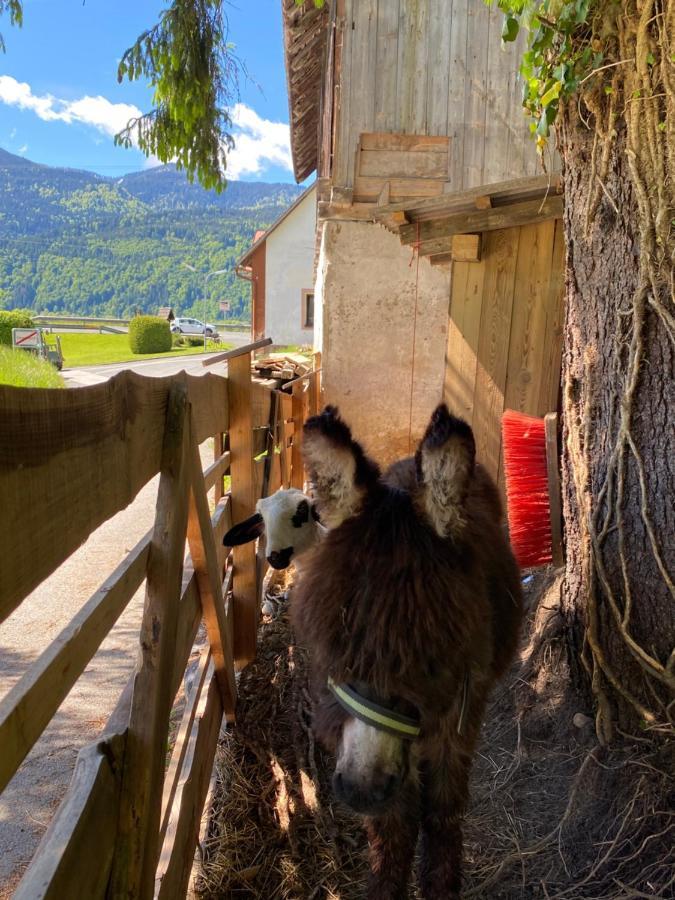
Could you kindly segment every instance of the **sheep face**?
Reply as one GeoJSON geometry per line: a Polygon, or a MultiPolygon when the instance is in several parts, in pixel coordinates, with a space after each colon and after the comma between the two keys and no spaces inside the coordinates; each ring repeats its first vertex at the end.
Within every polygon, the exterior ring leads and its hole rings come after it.
{"type": "Polygon", "coordinates": [[[255,514],[232,528],[224,537],[223,542],[225,546],[236,546],[252,541],[264,534],[266,543],[265,553],[267,560],[272,567],[279,570],[287,568],[293,560],[309,550],[318,540],[321,528],[318,517],[310,499],[297,489],[278,490],[271,496],[258,501],[255,514]]]}

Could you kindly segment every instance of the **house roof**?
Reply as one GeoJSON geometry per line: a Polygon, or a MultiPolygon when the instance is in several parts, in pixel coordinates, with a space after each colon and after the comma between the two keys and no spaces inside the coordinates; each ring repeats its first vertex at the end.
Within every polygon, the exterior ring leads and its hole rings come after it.
{"type": "Polygon", "coordinates": [[[307,0],[299,6],[295,0],[282,0],[285,62],[289,103],[291,147],[295,177],[298,182],[303,181],[317,168],[321,103],[321,87],[330,17],[328,2],[318,9],[313,0],[307,0]]]}
{"type": "Polygon", "coordinates": [[[235,269],[244,268],[248,266],[252,255],[267,239],[279,226],[303,201],[317,187],[315,182],[302,192],[290,206],[273,222],[267,230],[257,230],[255,233],[253,243],[236,264],[235,269]]]}

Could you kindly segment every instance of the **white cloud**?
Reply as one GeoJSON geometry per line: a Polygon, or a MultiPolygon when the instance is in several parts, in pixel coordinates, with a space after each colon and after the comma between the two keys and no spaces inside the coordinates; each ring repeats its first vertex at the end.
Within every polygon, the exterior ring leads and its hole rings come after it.
{"type": "Polygon", "coordinates": [[[23,154],[27,153],[28,149],[28,145],[24,143],[24,145],[18,148],[18,153],[23,155],[23,154]]]}
{"type": "Polygon", "coordinates": [[[231,110],[235,149],[228,154],[227,173],[228,178],[235,180],[244,175],[254,175],[273,165],[292,171],[292,162],[290,146],[290,130],[288,125],[261,118],[254,110],[239,102],[231,110]]]}
{"type": "Polygon", "coordinates": [[[17,134],[17,129],[15,128],[13,128],[10,133],[9,138],[10,140],[14,140],[17,134]]]}
{"type": "Polygon", "coordinates": [[[112,136],[124,128],[130,119],[141,115],[141,111],[133,105],[121,103],[112,103],[103,96],[86,96],[74,101],[68,101],[57,98],[49,94],[40,95],[34,94],[28,83],[18,81],[10,76],[2,75],[0,79],[0,102],[33,112],[44,121],[60,121],[68,124],[81,123],[95,128],[99,131],[112,136]]]}

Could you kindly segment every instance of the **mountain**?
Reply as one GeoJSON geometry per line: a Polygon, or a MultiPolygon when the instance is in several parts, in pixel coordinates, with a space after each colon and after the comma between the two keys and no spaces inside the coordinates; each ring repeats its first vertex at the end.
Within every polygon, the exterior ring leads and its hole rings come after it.
{"type": "Polygon", "coordinates": [[[80,170],[39,165],[0,149],[0,309],[22,307],[41,312],[128,317],[136,311],[153,312],[161,305],[172,305],[177,312],[203,317],[205,289],[207,317],[218,317],[218,300],[229,300],[232,318],[247,318],[250,314],[250,286],[235,275],[234,264],[250,244],[256,230],[268,227],[303,190],[295,185],[232,181],[220,195],[189,183],[185,175],[170,164],[115,179],[80,170]],[[226,268],[226,274],[205,281],[183,265],[187,262],[203,273],[226,268]]]}

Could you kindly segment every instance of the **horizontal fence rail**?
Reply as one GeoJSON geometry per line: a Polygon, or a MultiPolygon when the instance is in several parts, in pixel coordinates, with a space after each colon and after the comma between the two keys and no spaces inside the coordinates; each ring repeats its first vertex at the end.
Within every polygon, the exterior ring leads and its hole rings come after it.
{"type": "Polygon", "coordinates": [[[0,530],[6,538],[0,577],[0,623],[100,525],[126,507],[150,479],[159,476],[154,524],[0,702],[0,792],[5,788],[144,581],[145,597],[137,666],[98,739],[79,751],[71,784],[14,896],[18,898],[176,898],[185,896],[222,721],[234,721],[236,697],[235,671],[254,659],[263,573],[252,544],[230,550],[221,541],[233,523],[251,514],[257,499],[283,486],[304,484],[299,446],[305,417],[319,409],[320,371],[310,372],[290,385],[290,393],[251,377],[253,344],[228,356],[228,376],[145,378],[127,371],[98,386],[62,391],[0,387],[0,530]],[[170,758],[166,755],[171,717],[202,622],[206,636],[191,686],[186,691],[170,758]],[[213,461],[203,471],[199,445],[213,438],[213,461]]]}

